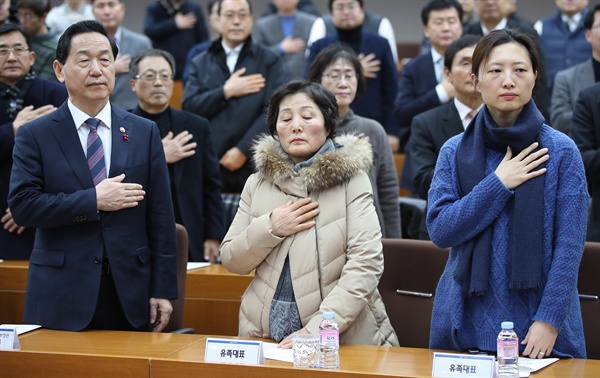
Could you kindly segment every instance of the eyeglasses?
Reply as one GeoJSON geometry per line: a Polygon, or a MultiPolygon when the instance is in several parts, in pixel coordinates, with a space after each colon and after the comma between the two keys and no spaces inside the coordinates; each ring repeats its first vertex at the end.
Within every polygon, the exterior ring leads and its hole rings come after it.
{"type": "Polygon", "coordinates": [[[351,11],[352,11],[358,8],[359,7],[359,3],[355,1],[344,4],[337,4],[332,8],[335,10],[341,12],[345,10],[343,9],[347,9],[351,11]]]}
{"type": "Polygon", "coordinates": [[[326,77],[333,82],[338,83],[342,81],[343,78],[346,82],[353,82],[358,79],[358,75],[355,73],[351,73],[349,72],[342,74],[338,72],[333,72],[328,74],[324,74],[322,75],[326,77]]]}
{"type": "Polygon", "coordinates": [[[135,79],[140,79],[145,82],[149,83],[153,83],[158,77],[162,83],[170,83],[173,79],[173,78],[171,74],[163,73],[151,72],[148,72],[134,76],[135,79]]]}
{"type": "Polygon", "coordinates": [[[14,46],[16,47],[9,48],[3,47],[5,48],[0,48],[0,57],[7,57],[10,53],[11,52],[16,56],[25,56],[29,51],[29,49],[25,47],[21,46],[14,46]]]}

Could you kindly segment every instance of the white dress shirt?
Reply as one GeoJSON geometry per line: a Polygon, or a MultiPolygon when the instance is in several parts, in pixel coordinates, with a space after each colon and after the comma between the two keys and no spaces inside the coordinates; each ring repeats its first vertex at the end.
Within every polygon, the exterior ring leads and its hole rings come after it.
{"type": "Polygon", "coordinates": [[[98,118],[101,122],[97,130],[99,136],[102,141],[104,152],[105,165],[107,174],[107,177],[109,177],[112,146],[111,127],[112,121],[110,100],[106,105],[97,115],[93,116],[87,114],[76,107],[69,98],[68,102],[68,106],[78,133],[80,141],[84,154],[87,159],[87,143],[88,135],[90,131],[89,127],[85,125],[85,121],[90,118],[98,118]]]}

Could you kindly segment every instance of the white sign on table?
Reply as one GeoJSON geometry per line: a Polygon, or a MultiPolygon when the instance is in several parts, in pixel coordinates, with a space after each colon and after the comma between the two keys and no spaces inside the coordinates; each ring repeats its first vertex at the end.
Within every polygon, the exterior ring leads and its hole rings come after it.
{"type": "Polygon", "coordinates": [[[485,378],[493,378],[495,371],[495,357],[484,355],[471,355],[434,352],[432,375],[434,377],[454,377],[485,378]]]}
{"type": "Polygon", "coordinates": [[[262,345],[262,341],[228,339],[212,338],[207,338],[205,352],[204,361],[207,362],[232,363],[237,364],[264,364],[265,362],[262,345]]]}
{"type": "Polygon", "coordinates": [[[0,350],[19,350],[21,349],[16,329],[16,327],[5,327],[0,328],[0,350]]]}

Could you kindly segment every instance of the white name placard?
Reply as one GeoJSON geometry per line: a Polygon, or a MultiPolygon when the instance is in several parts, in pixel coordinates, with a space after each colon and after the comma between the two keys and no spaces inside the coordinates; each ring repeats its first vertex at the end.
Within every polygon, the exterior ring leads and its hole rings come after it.
{"type": "Polygon", "coordinates": [[[434,352],[432,375],[434,377],[458,377],[481,378],[493,378],[495,371],[495,356],[479,355],[455,354],[434,352]]]}
{"type": "Polygon", "coordinates": [[[0,330],[0,350],[21,350],[20,345],[16,329],[16,327],[2,327],[0,330]]]}
{"type": "Polygon", "coordinates": [[[262,341],[228,339],[212,338],[207,338],[204,359],[205,362],[231,363],[238,364],[264,364],[265,362],[262,345],[262,341]]]}

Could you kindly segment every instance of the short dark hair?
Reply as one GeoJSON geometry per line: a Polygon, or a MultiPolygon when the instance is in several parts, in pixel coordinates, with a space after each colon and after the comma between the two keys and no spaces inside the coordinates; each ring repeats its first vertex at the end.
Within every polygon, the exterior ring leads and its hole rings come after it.
{"type": "MultiPolygon", "coordinates": [[[[337,0],[329,0],[328,5],[328,6],[330,13],[332,13],[333,7],[333,3],[337,0]]],[[[364,8],[363,0],[357,0],[361,9],[365,9],[364,8]]]]}
{"type": "MultiPolygon", "coordinates": [[[[226,0],[218,0],[218,4],[217,13],[220,17],[221,12],[222,2],[226,0]]],[[[249,7],[250,14],[252,14],[252,6],[250,0],[245,0],[249,7]]]]}
{"type": "Polygon", "coordinates": [[[339,121],[339,115],[337,101],[334,95],[320,84],[306,80],[294,80],[279,87],[271,96],[267,113],[267,126],[269,131],[272,136],[277,136],[276,127],[280,104],[286,97],[297,94],[302,93],[311,99],[319,108],[324,118],[325,124],[325,128],[329,137],[334,137],[339,121]]]}
{"type": "Polygon", "coordinates": [[[29,34],[20,26],[12,23],[5,23],[1,25],[0,26],[0,36],[14,32],[18,32],[22,34],[25,39],[27,45],[30,50],[31,48],[31,38],[29,34]]]}
{"type": "Polygon", "coordinates": [[[98,33],[106,37],[109,41],[114,59],[118,54],[118,48],[113,38],[110,37],[102,25],[98,21],[92,20],[84,20],[75,23],[68,27],[59,39],[56,51],[56,60],[60,63],[64,65],[69,54],[73,37],[80,34],[89,33],[98,33]]]}
{"type": "Polygon", "coordinates": [[[431,11],[435,11],[447,9],[451,8],[455,8],[458,13],[459,22],[462,23],[463,11],[461,4],[455,0],[432,0],[424,6],[421,12],[422,24],[427,25],[431,11]]]}
{"type": "Polygon", "coordinates": [[[140,61],[147,57],[162,57],[168,62],[174,76],[175,72],[175,60],[172,54],[164,50],[158,49],[150,48],[139,51],[131,60],[129,70],[129,74],[132,79],[139,74],[139,65],[140,61]]]}
{"type": "Polygon", "coordinates": [[[452,69],[452,65],[454,58],[457,53],[463,49],[477,45],[481,37],[476,35],[467,34],[462,36],[458,39],[452,42],[447,48],[444,55],[444,65],[450,72],[452,69]]]}
{"type": "Polygon", "coordinates": [[[349,62],[354,69],[357,75],[357,86],[355,99],[359,97],[364,91],[366,84],[366,80],[363,73],[362,66],[358,57],[354,50],[348,46],[340,43],[335,43],[322,50],[315,58],[308,69],[307,80],[320,83],[323,75],[326,69],[340,59],[349,62]]]}
{"type": "Polygon", "coordinates": [[[583,24],[584,28],[587,29],[591,30],[593,26],[595,19],[594,20],[595,14],[596,12],[600,11],[600,4],[597,4],[591,9],[589,11],[585,16],[583,24]]]}
{"type": "Polygon", "coordinates": [[[17,5],[17,9],[26,9],[30,10],[34,13],[40,18],[45,12],[47,14],[51,8],[50,0],[18,0],[17,5]]]}
{"type": "MultiPolygon", "coordinates": [[[[212,14],[213,6],[216,4],[218,4],[219,0],[209,0],[207,3],[207,15],[211,16],[210,15],[212,14]]],[[[217,8],[217,13],[219,13],[218,9],[217,8]]]]}
{"type": "Polygon", "coordinates": [[[500,29],[491,32],[479,41],[473,53],[472,66],[472,72],[478,79],[480,67],[487,62],[493,49],[498,46],[509,43],[516,43],[522,45],[528,52],[534,72],[539,72],[536,81],[540,79],[539,71],[540,61],[538,53],[535,44],[531,38],[526,34],[514,29],[500,29]]]}

